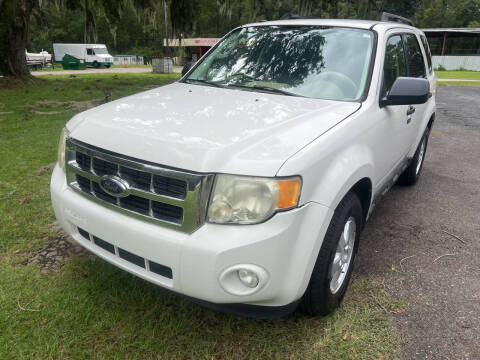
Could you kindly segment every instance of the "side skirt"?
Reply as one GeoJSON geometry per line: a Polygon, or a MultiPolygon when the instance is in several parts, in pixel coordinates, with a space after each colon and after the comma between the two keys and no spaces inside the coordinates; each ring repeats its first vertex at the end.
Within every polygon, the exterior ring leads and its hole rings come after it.
{"type": "Polygon", "coordinates": [[[381,200],[384,196],[391,188],[397,181],[399,177],[409,165],[412,160],[411,158],[405,158],[395,169],[392,174],[384,183],[374,195],[372,203],[370,207],[369,213],[367,218],[369,218],[375,207],[381,200]]]}

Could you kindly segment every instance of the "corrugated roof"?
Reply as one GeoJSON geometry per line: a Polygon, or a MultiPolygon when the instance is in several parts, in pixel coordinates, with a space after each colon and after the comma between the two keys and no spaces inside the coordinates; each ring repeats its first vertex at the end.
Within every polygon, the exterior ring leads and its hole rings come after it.
{"type": "Polygon", "coordinates": [[[475,27],[477,28],[432,28],[420,29],[424,32],[431,32],[429,33],[435,32],[442,33],[446,32],[465,33],[480,33],[480,27],[475,27]]]}

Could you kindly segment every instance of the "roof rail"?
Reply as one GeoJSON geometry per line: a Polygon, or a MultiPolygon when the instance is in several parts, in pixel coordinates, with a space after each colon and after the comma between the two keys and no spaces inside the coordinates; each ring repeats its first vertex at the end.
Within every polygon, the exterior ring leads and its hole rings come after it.
{"type": "Polygon", "coordinates": [[[413,26],[413,22],[411,20],[404,17],[386,12],[383,12],[381,16],[381,21],[392,22],[403,23],[408,25],[413,26]]]}

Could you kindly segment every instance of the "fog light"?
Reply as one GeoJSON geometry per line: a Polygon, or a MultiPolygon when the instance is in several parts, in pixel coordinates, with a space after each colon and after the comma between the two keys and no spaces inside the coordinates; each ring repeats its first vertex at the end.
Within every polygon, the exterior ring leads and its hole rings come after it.
{"type": "Polygon", "coordinates": [[[258,277],[254,272],[247,269],[242,269],[238,270],[238,276],[241,282],[246,286],[250,288],[254,288],[258,285],[259,281],[258,277]]]}
{"type": "Polygon", "coordinates": [[[236,264],[225,269],[219,276],[219,282],[222,288],[228,293],[237,296],[245,296],[254,294],[260,291],[266,286],[269,280],[269,274],[265,269],[257,265],[251,264],[236,264]]]}

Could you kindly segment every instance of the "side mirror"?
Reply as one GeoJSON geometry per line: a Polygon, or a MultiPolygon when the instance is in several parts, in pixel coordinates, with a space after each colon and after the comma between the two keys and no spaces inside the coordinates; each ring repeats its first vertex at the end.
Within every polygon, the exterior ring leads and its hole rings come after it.
{"type": "Polygon", "coordinates": [[[382,107],[390,105],[405,105],[424,104],[431,97],[430,88],[430,84],[427,79],[421,78],[398,77],[395,81],[388,95],[384,98],[380,100],[380,106],[382,107]]]}
{"type": "Polygon", "coordinates": [[[184,66],[181,73],[182,75],[182,77],[195,65],[196,61],[189,61],[191,62],[187,62],[184,66]]]}

